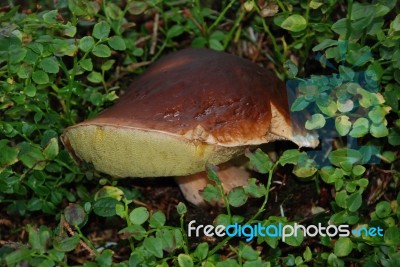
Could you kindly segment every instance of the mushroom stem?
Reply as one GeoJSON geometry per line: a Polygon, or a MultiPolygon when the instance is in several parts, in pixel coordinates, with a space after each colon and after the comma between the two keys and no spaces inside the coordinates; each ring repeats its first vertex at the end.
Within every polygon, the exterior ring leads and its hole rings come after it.
{"type": "MultiPolygon", "coordinates": [[[[216,184],[207,177],[207,172],[200,172],[192,175],[175,177],[175,180],[178,184],[184,196],[188,201],[197,206],[205,206],[206,203],[201,195],[202,190],[209,184],[216,184]]],[[[250,174],[246,171],[239,167],[234,166],[229,164],[224,164],[221,166],[219,166],[218,175],[224,189],[225,193],[229,193],[233,188],[246,185],[249,178],[250,178],[250,174]]],[[[216,205],[221,206],[225,204],[221,201],[217,203],[209,203],[214,206],[216,205]]]]}

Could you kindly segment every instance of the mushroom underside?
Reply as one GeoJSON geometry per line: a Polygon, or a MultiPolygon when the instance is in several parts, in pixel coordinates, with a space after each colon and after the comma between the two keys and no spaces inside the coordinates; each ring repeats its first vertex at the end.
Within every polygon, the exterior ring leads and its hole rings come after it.
{"type": "Polygon", "coordinates": [[[242,153],[245,148],[241,146],[233,147],[226,147],[215,144],[209,144],[201,142],[190,141],[181,136],[172,135],[158,131],[153,131],[140,129],[109,126],[89,125],[70,128],[63,136],[63,142],[67,143],[78,159],[93,164],[95,169],[108,174],[117,178],[132,177],[146,177],[179,176],[192,174],[204,171],[206,164],[218,165],[227,161],[242,153]]]}

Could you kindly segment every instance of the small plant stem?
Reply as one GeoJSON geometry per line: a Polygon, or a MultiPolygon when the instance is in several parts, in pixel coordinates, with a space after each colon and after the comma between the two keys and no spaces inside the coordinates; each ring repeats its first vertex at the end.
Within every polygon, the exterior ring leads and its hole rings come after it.
{"type": "Polygon", "coordinates": [[[208,28],[208,33],[210,33],[216,26],[220,24],[220,22],[225,16],[225,15],[230,8],[232,7],[235,2],[238,2],[235,0],[233,0],[229,2],[229,3],[225,8],[219,15],[212,25],[208,28]]]}
{"type": "Polygon", "coordinates": [[[218,251],[224,246],[225,246],[228,241],[233,237],[231,236],[227,236],[229,237],[224,238],[224,240],[223,240],[216,245],[213,249],[209,251],[208,256],[209,257],[213,255],[218,251]]]}
{"type": "Polygon", "coordinates": [[[178,219],[180,219],[182,235],[183,235],[183,239],[185,240],[185,245],[183,247],[184,252],[185,250],[185,254],[188,254],[189,256],[189,250],[188,248],[189,240],[186,233],[184,226],[184,222],[183,217],[184,219],[184,214],[182,214],[180,218],[178,219]]]}
{"type": "Polygon", "coordinates": [[[156,13],[154,17],[153,31],[152,33],[151,40],[150,55],[153,55],[155,52],[156,47],[157,43],[158,30],[159,18],[159,13],[156,13]]]}
{"type": "MultiPolygon", "coordinates": [[[[75,228],[80,239],[80,243],[82,247],[83,247],[93,256],[98,256],[99,254],[98,252],[92,244],[90,240],[85,237],[82,233],[80,229],[76,224],[74,227],[75,228]]],[[[72,229],[69,223],[64,219],[62,219],[62,224],[64,229],[72,236],[76,235],[76,234],[72,229]]]]}
{"type": "MultiPolygon", "coordinates": [[[[263,203],[255,215],[250,218],[246,223],[247,224],[252,224],[257,218],[264,210],[269,198],[269,193],[272,182],[273,174],[279,163],[279,161],[277,161],[273,166],[269,172],[268,175],[268,179],[266,187],[266,192],[263,203]]],[[[233,236],[228,236],[210,251],[209,250],[208,257],[209,257],[214,254],[222,248],[232,237],[233,236]]]]}
{"type": "MultiPolygon", "coordinates": [[[[278,59],[281,64],[284,62],[284,57],[280,51],[280,50],[276,42],[276,40],[274,36],[270,30],[263,17],[261,20],[264,31],[268,34],[269,38],[269,39],[272,43],[273,47],[273,52],[277,54],[278,59]]],[[[257,4],[255,2],[254,6],[258,14],[262,17],[261,15],[261,11],[257,4]]],[[[273,60],[272,58],[273,63],[277,63],[273,60]]]]}
{"type": "Polygon", "coordinates": [[[283,12],[286,12],[287,11],[284,5],[281,1],[278,0],[277,2],[278,6],[282,9],[283,12]]]}
{"type": "Polygon", "coordinates": [[[273,166],[269,172],[268,175],[268,179],[266,187],[266,191],[265,195],[264,200],[261,206],[257,212],[246,224],[250,224],[253,223],[264,210],[269,198],[269,194],[272,182],[273,174],[279,163],[279,159],[273,166]]]}
{"type": "MultiPolygon", "coordinates": [[[[129,218],[129,207],[130,201],[129,201],[125,198],[123,199],[124,205],[124,211],[125,209],[124,216],[126,218],[124,218],[128,226],[132,225],[132,224],[129,218]]],[[[132,251],[134,251],[135,247],[134,242],[132,239],[132,237],[130,237],[128,238],[131,250],[132,251]]]]}
{"type": "Polygon", "coordinates": [[[81,240],[83,241],[84,245],[81,243],[92,255],[97,256],[99,255],[99,253],[93,245],[91,241],[83,235],[79,227],[77,226],[75,226],[75,228],[81,240]]]}
{"type": "Polygon", "coordinates": [[[232,218],[229,204],[229,201],[226,195],[225,194],[224,189],[221,183],[220,184],[219,182],[218,187],[220,191],[220,193],[224,202],[224,204],[226,208],[227,214],[229,216],[230,222],[232,218]]]}
{"type": "MultiPolygon", "coordinates": [[[[44,254],[40,254],[36,252],[35,252],[30,255],[34,258],[44,258],[50,261],[54,261],[55,260],[51,257],[44,254]]],[[[61,261],[57,261],[57,266],[68,266],[65,262],[61,261]]]]}
{"type": "Polygon", "coordinates": [[[348,45],[351,32],[351,16],[352,10],[353,0],[349,0],[348,3],[348,10],[347,15],[348,15],[346,23],[346,29],[347,29],[345,38],[346,44],[346,53],[348,50],[348,45]]]}
{"type": "Polygon", "coordinates": [[[102,70],[102,84],[104,88],[106,93],[110,92],[108,90],[108,88],[104,78],[105,76],[105,70],[102,70]]]}
{"type": "Polygon", "coordinates": [[[233,34],[240,25],[241,20],[242,21],[245,14],[245,12],[242,8],[240,11],[240,14],[235,21],[234,25],[233,26],[228,33],[224,39],[224,45],[223,43],[224,49],[226,49],[229,43],[229,42],[232,38],[232,36],[233,34]]]}

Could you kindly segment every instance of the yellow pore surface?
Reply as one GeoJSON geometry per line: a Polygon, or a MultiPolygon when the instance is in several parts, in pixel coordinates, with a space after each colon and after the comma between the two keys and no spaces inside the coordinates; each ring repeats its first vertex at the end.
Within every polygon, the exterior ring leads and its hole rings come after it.
{"type": "Polygon", "coordinates": [[[63,137],[68,140],[77,157],[86,162],[93,164],[96,170],[103,172],[115,177],[144,177],[177,176],[192,174],[205,170],[206,164],[212,164],[217,165],[227,161],[233,157],[243,152],[243,147],[225,147],[214,144],[210,144],[187,140],[182,136],[174,135],[159,131],[154,131],[128,127],[120,127],[105,125],[81,125],[69,128],[63,137]]]}

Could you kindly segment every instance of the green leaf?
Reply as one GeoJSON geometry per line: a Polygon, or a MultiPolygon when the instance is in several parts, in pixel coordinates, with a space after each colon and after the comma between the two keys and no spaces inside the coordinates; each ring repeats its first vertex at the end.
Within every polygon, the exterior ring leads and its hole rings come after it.
{"type": "Polygon", "coordinates": [[[104,71],[106,71],[110,70],[115,62],[115,60],[108,60],[101,65],[101,69],[104,71]]]}
{"type": "Polygon", "coordinates": [[[146,2],[134,1],[130,1],[129,3],[128,1],[127,8],[128,12],[133,15],[139,15],[145,12],[148,7],[148,3],[146,2]]]}
{"type": "Polygon", "coordinates": [[[383,123],[379,123],[381,124],[371,124],[370,131],[371,135],[376,138],[380,138],[383,137],[388,136],[389,132],[389,131],[385,124],[383,123]]]}
{"type": "Polygon", "coordinates": [[[56,16],[57,18],[58,12],[57,10],[52,10],[50,11],[46,11],[43,15],[43,20],[45,23],[52,24],[56,23],[57,21],[56,16]]]}
{"type": "Polygon", "coordinates": [[[93,105],[98,106],[102,105],[103,101],[104,103],[103,98],[104,96],[99,92],[92,92],[89,98],[90,101],[93,105]]]}
{"type": "Polygon", "coordinates": [[[126,46],[125,42],[123,38],[119,36],[112,36],[108,41],[108,45],[115,50],[122,51],[126,50],[126,46]]]}
{"type": "Polygon", "coordinates": [[[345,36],[347,32],[347,18],[343,18],[338,20],[330,27],[336,33],[342,36],[345,36]]]}
{"type": "Polygon", "coordinates": [[[90,51],[93,47],[95,43],[94,38],[90,36],[86,36],[80,39],[78,47],[84,52],[86,52],[90,51]]]}
{"type": "Polygon", "coordinates": [[[346,209],[347,207],[347,201],[348,195],[347,197],[347,192],[343,190],[344,191],[337,192],[335,198],[336,204],[340,207],[346,209]]]}
{"type": "Polygon", "coordinates": [[[178,261],[179,267],[193,267],[194,265],[192,258],[189,255],[183,254],[182,253],[178,255],[178,261]]]}
{"type": "Polygon", "coordinates": [[[101,83],[103,81],[103,77],[102,77],[101,73],[94,71],[92,71],[87,77],[88,80],[93,83],[101,83]]]}
{"type": "Polygon", "coordinates": [[[108,197],[99,199],[94,203],[93,208],[94,213],[95,213],[100,216],[105,217],[110,217],[116,215],[116,205],[120,203],[119,201],[113,198],[108,197]]]}
{"type": "Polygon", "coordinates": [[[400,144],[400,132],[397,130],[392,128],[390,131],[388,138],[388,141],[390,145],[395,146],[399,146],[400,144]]]}
{"type": "Polygon", "coordinates": [[[41,60],[39,65],[45,72],[50,73],[58,73],[59,71],[59,64],[56,58],[54,57],[46,57],[41,60]]]}
{"type": "Polygon", "coordinates": [[[399,13],[391,23],[390,26],[390,30],[391,34],[393,32],[399,32],[400,30],[400,15],[399,13]]]}
{"type": "Polygon", "coordinates": [[[110,32],[110,27],[108,23],[104,21],[101,21],[94,26],[92,35],[99,40],[104,39],[108,37],[110,32]]]}
{"type": "Polygon", "coordinates": [[[351,149],[346,148],[343,148],[332,151],[330,154],[329,157],[330,162],[335,165],[340,167],[340,163],[344,162],[348,163],[352,165],[358,162],[362,159],[362,155],[359,151],[351,149]]]}
{"type": "Polygon", "coordinates": [[[205,259],[206,259],[209,250],[209,246],[207,242],[203,242],[198,245],[197,246],[193,254],[197,259],[201,261],[205,259]]]}
{"type": "Polygon", "coordinates": [[[306,129],[309,130],[319,129],[323,127],[324,126],[326,122],[325,117],[321,114],[317,113],[312,115],[311,119],[307,120],[305,126],[306,129]]]}
{"type": "Polygon", "coordinates": [[[209,41],[209,45],[210,49],[212,49],[218,51],[223,51],[224,49],[224,47],[222,43],[221,42],[221,41],[214,39],[210,39],[209,41]]]}
{"type": "Polygon", "coordinates": [[[106,45],[102,44],[98,44],[93,48],[92,52],[95,56],[104,58],[109,57],[111,56],[111,52],[110,48],[106,45]]]}
{"type": "Polygon", "coordinates": [[[360,106],[365,107],[363,108],[368,108],[375,105],[381,104],[382,100],[380,98],[376,93],[372,93],[360,87],[358,89],[357,87],[357,92],[361,97],[361,99],[359,101],[360,106]]]}
{"type": "Polygon", "coordinates": [[[393,151],[384,151],[381,156],[382,156],[382,160],[383,160],[388,163],[393,163],[397,158],[397,153],[393,151]]]}
{"type": "Polygon", "coordinates": [[[64,215],[67,222],[71,225],[76,226],[80,225],[84,222],[86,218],[86,214],[83,208],[79,204],[71,203],[64,209],[64,215]]]}
{"type": "Polygon", "coordinates": [[[7,145],[9,141],[7,140],[0,140],[0,152],[1,150],[0,157],[0,171],[7,166],[9,166],[17,162],[18,161],[18,157],[19,149],[16,147],[10,147],[7,145]]]}
{"type": "Polygon", "coordinates": [[[58,141],[56,138],[51,138],[49,142],[45,148],[44,147],[43,153],[44,157],[48,160],[52,160],[57,156],[59,152],[59,148],[58,141]]]}
{"type": "Polygon", "coordinates": [[[80,238],[78,234],[73,235],[75,236],[63,238],[59,237],[54,238],[53,243],[54,248],[59,251],[64,252],[68,252],[73,250],[76,248],[80,241],[80,238]]]}
{"type": "Polygon", "coordinates": [[[32,225],[27,225],[26,229],[29,234],[29,242],[33,250],[40,253],[44,253],[46,251],[47,243],[48,243],[50,238],[50,234],[48,230],[44,228],[36,229],[31,226],[32,225]]]}
{"type": "Polygon", "coordinates": [[[168,39],[170,39],[180,35],[184,32],[184,27],[182,25],[178,25],[176,24],[174,25],[168,30],[166,35],[168,39]]]}
{"type": "Polygon", "coordinates": [[[303,110],[311,103],[304,97],[306,96],[300,96],[298,97],[297,97],[291,106],[291,111],[294,112],[303,110]]]}
{"type": "Polygon", "coordinates": [[[215,220],[214,220],[216,225],[222,225],[226,227],[233,223],[233,222],[230,217],[226,214],[219,214],[215,220]]]}
{"type": "Polygon", "coordinates": [[[207,171],[207,177],[212,181],[219,185],[221,184],[221,182],[218,176],[218,168],[216,166],[208,164],[206,167],[207,171]]]}
{"type": "Polygon", "coordinates": [[[307,27],[307,23],[306,19],[302,16],[298,14],[294,14],[285,19],[280,26],[281,27],[284,29],[294,32],[298,32],[303,30],[307,27]]]}
{"type": "Polygon", "coordinates": [[[117,20],[122,19],[122,18],[124,14],[120,7],[117,5],[111,2],[107,2],[106,5],[105,10],[106,16],[112,19],[113,20],[117,20]]]}
{"type": "Polygon", "coordinates": [[[345,80],[346,81],[353,81],[355,76],[355,73],[353,69],[342,65],[340,65],[339,68],[339,72],[341,79],[345,80]]]}
{"type": "Polygon", "coordinates": [[[364,118],[358,118],[354,123],[352,129],[349,134],[352,138],[353,137],[357,138],[365,136],[368,133],[369,129],[369,123],[368,119],[364,118]]]}
{"type": "Polygon", "coordinates": [[[159,238],[153,237],[146,237],[143,243],[144,248],[149,252],[156,257],[161,258],[163,257],[162,242],[163,241],[159,238]]]}
{"type": "MultiPolygon", "coordinates": [[[[384,234],[384,240],[386,245],[392,246],[396,246],[398,247],[400,243],[400,228],[397,226],[392,226],[387,229],[384,234]]],[[[393,266],[395,266],[394,264],[393,266]]]]}
{"type": "Polygon", "coordinates": [[[38,84],[45,84],[49,83],[49,77],[47,73],[42,70],[37,70],[33,72],[32,77],[33,81],[38,84]]]}
{"type": "Polygon", "coordinates": [[[298,69],[297,65],[292,62],[291,60],[287,60],[284,65],[284,66],[287,71],[288,76],[290,79],[294,79],[297,75],[298,73],[298,69]]]}
{"type": "Polygon", "coordinates": [[[63,35],[70,37],[74,37],[77,32],[77,27],[72,25],[71,22],[67,22],[67,24],[65,24],[63,28],[64,28],[63,31],[63,35]]]}
{"type": "Polygon", "coordinates": [[[234,207],[239,207],[245,204],[248,198],[248,197],[245,191],[242,187],[236,187],[231,190],[228,195],[229,204],[234,207]]]}
{"type": "Polygon", "coordinates": [[[335,254],[331,253],[330,253],[327,260],[328,266],[343,267],[345,267],[345,265],[344,261],[338,258],[335,254]]]}
{"type": "Polygon", "coordinates": [[[257,260],[260,254],[261,253],[255,250],[250,246],[248,245],[244,245],[243,249],[241,250],[241,254],[243,258],[249,261],[256,260],[257,260]]]}
{"type": "Polygon", "coordinates": [[[248,150],[245,152],[246,158],[247,156],[250,160],[250,168],[260,173],[266,174],[266,173],[270,172],[274,164],[273,163],[267,154],[262,151],[261,149],[258,149],[253,153],[248,150]]]}
{"type": "Polygon", "coordinates": [[[116,201],[120,201],[123,198],[124,194],[124,193],[120,188],[113,186],[103,186],[102,188],[97,191],[94,197],[94,198],[96,201],[102,198],[112,198],[118,200],[116,201]]]}
{"type": "Polygon", "coordinates": [[[116,215],[122,218],[125,218],[126,210],[125,211],[125,206],[123,204],[119,203],[115,206],[116,214],[116,215]]]}
{"type": "Polygon", "coordinates": [[[358,184],[361,188],[361,189],[365,189],[368,185],[369,183],[368,179],[364,178],[362,178],[360,179],[355,181],[357,185],[358,184]]]}
{"type": "Polygon", "coordinates": [[[131,211],[129,215],[129,220],[130,218],[131,223],[135,224],[140,225],[147,221],[148,217],[149,219],[149,214],[148,210],[144,207],[138,207],[131,211]]]}
{"type": "Polygon", "coordinates": [[[349,120],[349,117],[345,115],[341,115],[335,119],[335,127],[338,132],[340,136],[344,136],[348,134],[351,128],[352,124],[349,120]]]}
{"type": "Polygon", "coordinates": [[[121,234],[131,236],[137,240],[141,240],[145,237],[147,236],[147,232],[141,225],[133,224],[131,225],[129,225],[129,226],[122,229],[117,233],[121,234]]]}
{"type": "Polygon", "coordinates": [[[251,197],[258,198],[263,197],[266,193],[266,189],[264,185],[260,184],[261,185],[255,184],[257,183],[257,179],[253,178],[249,178],[251,179],[248,179],[248,183],[242,188],[245,190],[246,194],[250,195],[251,197]]]}
{"type": "Polygon", "coordinates": [[[45,159],[39,146],[32,144],[24,142],[19,144],[20,151],[18,156],[22,163],[27,167],[31,169],[38,170],[43,170],[45,166],[45,159]]]}
{"type": "Polygon", "coordinates": [[[28,260],[32,257],[31,256],[32,251],[27,248],[23,247],[20,248],[10,253],[5,256],[5,261],[7,264],[7,266],[15,266],[15,264],[22,262],[20,261],[28,260]]]}
{"type": "Polygon", "coordinates": [[[314,52],[323,50],[327,48],[332,46],[336,46],[338,42],[337,40],[328,39],[324,39],[324,40],[314,47],[312,49],[314,52]]]}
{"type": "Polygon", "coordinates": [[[24,87],[24,93],[29,97],[34,97],[36,94],[37,89],[36,88],[33,84],[30,84],[24,87]]]}
{"type": "Polygon", "coordinates": [[[211,203],[214,202],[218,202],[221,197],[222,197],[221,194],[220,189],[216,186],[209,184],[202,190],[201,195],[206,201],[211,203]]]}
{"type": "Polygon", "coordinates": [[[187,208],[186,206],[183,202],[179,202],[176,208],[177,208],[177,210],[178,214],[182,216],[183,215],[187,212],[187,208]]]}
{"type": "Polygon", "coordinates": [[[358,210],[361,207],[362,203],[362,197],[360,192],[355,192],[348,197],[346,201],[347,201],[347,206],[349,211],[354,212],[358,210]]]}
{"type": "Polygon", "coordinates": [[[348,99],[342,101],[341,100],[337,100],[337,107],[339,111],[343,113],[350,112],[354,107],[354,102],[352,100],[348,99]]]}
{"type": "Polygon", "coordinates": [[[384,218],[389,217],[392,211],[390,203],[386,201],[382,201],[377,204],[375,209],[376,213],[376,215],[380,218],[384,218]]]}
{"type": "Polygon", "coordinates": [[[330,220],[331,220],[333,224],[337,225],[338,224],[342,224],[346,223],[348,218],[348,214],[347,211],[343,210],[341,211],[336,213],[331,216],[330,220]]]}
{"type": "Polygon", "coordinates": [[[101,254],[96,257],[96,261],[99,265],[99,267],[108,267],[112,266],[113,258],[113,253],[111,250],[107,249],[105,249],[101,254]]]}
{"type": "Polygon", "coordinates": [[[344,257],[349,255],[353,249],[353,243],[350,238],[346,237],[339,237],[334,246],[334,254],[339,257],[344,257]]]}
{"type": "Polygon", "coordinates": [[[299,159],[299,162],[295,166],[293,170],[293,172],[297,177],[302,178],[309,178],[313,176],[317,171],[316,165],[315,161],[306,157],[303,157],[299,159]]]}
{"type": "Polygon", "coordinates": [[[372,109],[368,114],[369,119],[375,124],[379,124],[383,122],[385,118],[385,116],[388,112],[384,107],[378,106],[376,106],[372,108],[372,109]]]}
{"type": "Polygon", "coordinates": [[[317,105],[321,112],[330,117],[334,117],[338,109],[337,103],[328,99],[327,98],[327,96],[322,98],[317,99],[317,105]],[[326,100],[330,101],[327,103],[325,103],[321,102],[326,100]]]}
{"type": "Polygon", "coordinates": [[[339,168],[334,168],[330,166],[326,166],[322,168],[319,173],[323,181],[329,184],[335,183],[337,180],[342,178],[343,176],[343,171],[339,168]]]}
{"type": "Polygon", "coordinates": [[[27,49],[12,45],[9,49],[9,63],[12,64],[20,63],[25,57],[27,54],[27,49]]]}
{"type": "Polygon", "coordinates": [[[161,211],[156,211],[150,218],[149,223],[150,227],[155,228],[160,228],[165,225],[166,219],[166,218],[163,212],[161,211]]]}
{"type": "MultiPolygon", "coordinates": [[[[291,246],[300,246],[304,239],[304,235],[301,229],[299,228],[298,227],[296,234],[297,235],[293,235],[286,237],[284,243],[285,243],[291,246]]],[[[292,226],[294,225],[292,224],[291,224],[292,226]]]]}
{"type": "Polygon", "coordinates": [[[363,166],[361,165],[357,165],[353,167],[352,172],[355,176],[361,176],[366,170],[367,169],[363,166]]]}
{"type": "Polygon", "coordinates": [[[303,257],[306,262],[313,260],[312,259],[312,253],[309,247],[307,245],[305,252],[304,250],[303,257]]]}
{"type": "Polygon", "coordinates": [[[91,59],[89,58],[85,59],[81,60],[80,59],[79,64],[84,70],[88,71],[92,71],[93,69],[93,64],[91,59]]]}
{"type": "Polygon", "coordinates": [[[286,150],[279,159],[279,161],[280,165],[284,166],[287,164],[297,164],[297,163],[302,156],[304,156],[304,152],[300,152],[299,150],[295,149],[289,149],[291,150],[286,150]]]}

